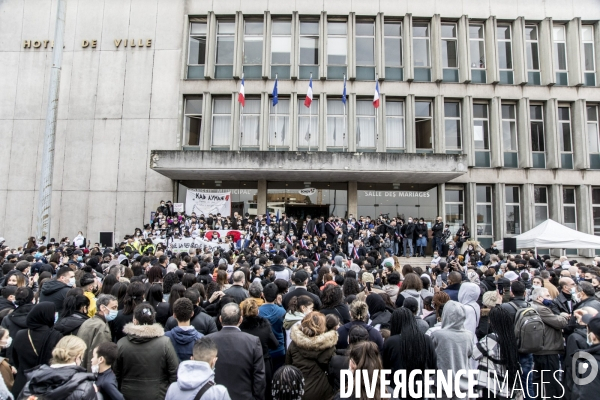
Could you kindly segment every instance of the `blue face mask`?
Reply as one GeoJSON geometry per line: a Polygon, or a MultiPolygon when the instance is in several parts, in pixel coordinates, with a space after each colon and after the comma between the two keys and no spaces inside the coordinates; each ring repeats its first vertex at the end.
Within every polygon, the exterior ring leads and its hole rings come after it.
{"type": "Polygon", "coordinates": [[[113,321],[117,316],[118,312],[118,310],[110,310],[108,315],[105,315],[107,322],[113,321]]]}
{"type": "Polygon", "coordinates": [[[552,300],[546,299],[543,300],[543,305],[547,306],[548,307],[552,305],[552,300]]]}
{"type": "Polygon", "coordinates": [[[83,258],[82,256],[78,256],[77,260],[78,262],[82,262],[83,258]]]}

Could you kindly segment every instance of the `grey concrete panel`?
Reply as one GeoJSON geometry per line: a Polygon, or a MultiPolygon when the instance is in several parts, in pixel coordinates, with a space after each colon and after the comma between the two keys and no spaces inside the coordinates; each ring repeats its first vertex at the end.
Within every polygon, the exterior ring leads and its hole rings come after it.
{"type": "Polygon", "coordinates": [[[91,192],[86,190],[82,191],[62,191],[60,210],[60,223],[59,236],[67,236],[70,238],[74,238],[79,230],[87,233],[88,213],[93,213],[94,211],[89,209],[89,196],[91,192]]]}
{"type": "Polygon", "coordinates": [[[121,125],[122,120],[118,119],[105,119],[103,120],[95,120],[94,127],[92,147],[94,150],[91,156],[90,183],[91,190],[112,191],[117,191],[117,185],[120,149],[121,125]]]}
{"type": "MultiPolygon", "coordinates": [[[[57,240],[62,239],[59,237],[61,221],[60,217],[61,209],[62,191],[53,190],[52,194],[51,209],[51,218],[50,237],[53,237],[57,240]]],[[[35,215],[31,221],[35,224],[37,221],[35,215]]],[[[39,196],[36,190],[35,200],[36,198],[36,205],[39,196]]]]}
{"type": "Polygon", "coordinates": [[[546,1],[542,0],[527,0],[523,1],[519,1],[518,8],[518,14],[521,16],[525,16],[528,21],[530,20],[537,21],[544,19],[547,16],[545,6],[546,1]]]}
{"type": "Polygon", "coordinates": [[[94,120],[69,120],[66,131],[66,141],[64,153],[63,176],[63,190],[77,190],[81,191],[90,189],[90,170],[92,155],[92,144],[94,124],[94,120]]]}
{"type": "Polygon", "coordinates": [[[117,192],[115,234],[115,240],[119,241],[123,239],[124,235],[133,233],[135,228],[141,226],[145,220],[149,220],[149,215],[145,217],[144,215],[144,192],[117,192]]]}
{"type": "Polygon", "coordinates": [[[181,49],[182,45],[182,37],[184,26],[183,22],[184,8],[185,0],[158,0],[158,7],[156,25],[156,40],[152,47],[158,50],[170,50],[181,49]]]}
{"type": "Polygon", "coordinates": [[[141,144],[147,143],[148,137],[149,119],[137,119],[127,120],[123,119],[121,127],[120,147],[118,173],[118,191],[143,191],[145,187],[145,182],[147,166],[147,158],[148,154],[146,146],[141,144]]]}
{"type": "MultiPolygon", "coordinates": [[[[321,11],[325,10],[324,0],[314,0],[309,2],[302,0],[295,0],[295,11],[298,11],[300,15],[318,15],[321,11]]],[[[337,0],[338,3],[349,3],[341,8],[345,10],[344,15],[348,14],[350,10],[350,2],[344,2],[344,0],[337,0]]],[[[327,4],[327,8],[331,8],[335,10],[340,10],[339,13],[342,14],[342,11],[337,6],[333,6],[328,0],[327,4]]]]}
{"type": "Polygon", "coordinates": [[[0,120],[0,143],[4,143],[0,148],[0,171],[3,171],[0,174],[0,190],[4,190],[8,189],[8,180],[9,176],[8,173],[10,167],[11,157],[11,149],[14,120],[0,120]]]}
{"type": "MultiPolygon", "coordinates": [[[[131,0],[104,0],[104,4],[105,2],[102,30],[102,38],[99,37],[99,47],[103,50],[115,50],[116,48],[114,41],[116,39],[121,39],[123,40],[129,38],[129,25],[131,4],[131,0]]],[[[120,48],[124,45],[120,44],[120,48]]]]}
{"type": "Polygon", "coordinates": [[[126,50],[119,50],[115,51],[102,51],[100,55],[98,74],[98,85],[96,95],[96,99],[95,118],[120,118],[123,114],[123,99],[125,84],[125,75],[127,56],[126,50]]]}
{"type": "Polygon", "coordinates": [[[123,108],[123,118],[148,118],[149,116],[152,76],[154,59],[154,53],[148,49],[136,49],[128,49],[126,68],[123,108]]]}
{"type": "MultiPolygon", "coordinates": [[[[178,123],[178,119],[152,119],[150,121],[147,152],[148,154],[157,146],[163,149],[177,150],[177,138],[174,132],[177,132],[178,123]]],[[[146,191],[168,191],[172,190],[172,181],[164,176],[148,168],[146,178],[145,185],[146,191]]]]}
{"type": "Polygon", "coordinates": [[[231,15],[240,10],[242,0],[234,0],[226,2],[217,0],[208,1],[204,0],[192,0],[191,3],[194,4],[189,6],[190,10],[192,9],[196,10],[200,6],[195,3],[200,3],[202,8],[207,7],[216,14],[226,14],[231,15]]]}
{"type": "Polygon", "coordinates": [[[113,191],[93,191],[89,193],[88,208],[89,210],[87,224],[87,237],[92,243],[99,240],[99,232],[113,232],[115,227],[117,200],[117,192],[113,191]]]}
{"type": "Polygon", "coordinates": [[[10,242],[16,246],[22,246],[24,241],[31,233],[32,214],[35,192],[32,190],[9,190],[6,195],[5,209],[6,211],[5,221],[11,221],[7,225],[5,222],[5,228],[2,233],[3,237],[7,238],[10,242]]]}
{"type": "Polygon", "coordinates": [[[69,106],[69,119],[90,119],[94,118],[96,105],[96,95],[98,84],[98,75],[100,52],[93,49],[87,49],[84,51],[77,51],[73,53],[73,62],[70,85],[69,106]]]}
{"type": "Polygon", "coordinates": [[[92,41],[97,40],[97,48],[100,48],[100,41],[103,31],[104,13],[106,6],[104,0],[88,1],[85,0],[79,3],[82,9],[77,15],[75,35],[75,49],[81,50],[82,41],[87,40],[90,44],[88,49],[92,49],[92,41]]]}
{"type": "Polygon", "coordinates": [[[483,0],[485,1],[477,0],[462,0],[462,8],[463,14],[467,15],[471,18],[482,19],[487,19],[490,15],[490,3],[494,0],[483,0]]]}
{"type": "MultiPolygon", "coordinates": [[[[6,210],[6,206],[8,190],[0,190],[0,232],[5,232],[6,223],[7,219],[5,217],[4,210],[6,210]]],[[[9,243],[6,244],[12,244],[12,238],[11,238],[9,243]]],[[[9,222],[10,224],[10,219],[9,222]]]]}
{"type": "Polygon", "coordinates": [[[152,79],[151,109],[150,118],[177,118],[179,114],[178,106],[179,102],[179,92],[178,83],[180,80],[181,50],[156,50],[154,58],[154,67],[152,79]]]}
{"type": "Polygon", "coordinates": [[[143,219],[141,219],[136,227],[142,228],[141,223],[145,224],[150,223],[150,218],[151,212],[156,210],[161,200],[167,201],[171,200],[176,203],[173,192],[173,186],[171,185],[168,191],[149,191],[145,192],[144,204],[143,213],[143,219]]]}
{"type": "Polygon", "coordinates": [[[425,17],[431,17],[433,13],[432,12],[435,8],[436,0],[421,0],[417,1],[407,2],[407,13],[411,13],[414,18],[425,17]]]}
{"type": "MultiPolygon", "coordinates": [[[[67,147],[67,132],[68,120],[57,120],[56,131],[54,155],[54,168],[52,186],[53,184],[53,191],[58,191],[62,190],[63,174],[65,151],[67,147]]],[[[36,188],[38,184],[36,181],[36,188]]]]}
{"type": "MultiPolygon", "coordinates": [[[[545,0],[544,4],[545,8],[545,12],[547,17],[551,17],[558,21],[562,20],[567,21],[575,17],[574,12],[574,3],[580,0],[567,2],[563,0],[545,0]]],[[[597,8],[597,2],[595,7],[591,8],[597,8]]]]}
{"type": "Polygon", "coordinates": [[[22,31],[24,10],[24,1],[14,0],[12,1],[6,1],[2,2],[0,16],[0,26],[2,30],[2,34],[0,36],[0,52],[19,51],[23,45],[22,31]]]}
{"type": "MultiPolygon", "coordinates": [[[[29,0],[23,2],[23,13],[21,19],[22,27],[20,48],[23,44],[22,41],[27,40],[41,40],[50,39],[54,36],[53,33],[49,36],[50,30],[50,25],[52,10],[57,7],[53,2],[46,0],[29,0]]],[[[5,2],[3,2],[3,8],[5,2]]]]}
{"type": "Polygon", "coordinates": [[[572,2],[573,8],[573,15],[576,16],[582,17],[583,20],[600,20],[600,9],[596,0],[578,0],[572,2]]]}
{"type": "MultiPolygon", "coordinates": [[[[372,1],[372,2],[361,0],[352,0],[351,4],[352,12],[356,13],[357,16],[375,16],[379,11],[379,6],[378,1],[372,1]]],[[[331,13],[333,10],[327,10],[331,13]]]]}
{"type": "Polygon", "coordinates": [[[129,18],[129,38],[138,40],[141,39],[155,39],[156,24],[158,8],[158,0],[131,0],[131,6],[129,18]]]}
{"type": "Polygon", "coordinates": [[[505,19],[508,20],[513,20],[517,18],[521,15],[520,13],[519,5],[524,1],[520,0],[506,0],[498,1],[490,0],[489,5],[490,15],[494,15],[499,20],[505,19]]]}
{"type": "Polygon", "coordinates": [[[255,0],[251,1],[240,1],[240,10],[246,15],[262,15],[266,9],[268,11],[268,0],[255,0]]]}
{"type": "MultiPolygon", "coordinates": [[[[69,103],[71,84],[71,78],[73,58],[74,52],[63,52],[63,61],[61,70],[59,95],[58,112],[57,119],[69,119],[69,103]]],[[[43,113],[42,118],[45,118],[45,113],[47,110],[47,102],[49,86],[46,86],[43,101],[44,107],[42,111],[43,113]]],[[[52,58],[50,54],[48,57],[48,62],[51,62],[52,58]]]]}
{"type": "Polygon", "coordinates": [[[44,84],[45,80],[46,64],[46,58],[49,53],[43,52],[21,52],[19,63],[19,73],[14,115],[14,119],[35,119],[42,118],[42,109],[43,97],[46,92],[44,84]]]}
{"type": "Polygon", "coordinates": [[[41,129],[43,129],[43,121],[37,120],[14,120],[11,148],[11,159],[8,171],[8,188],[11,190],[34,190],[36,184],[35,180],[37,167],[36,162],[41,129]]]}
{"type": "Polygon", "coordinates": [[[20,53],[11,51],[12,52],[2,52],[2,62],[0,62],[0,119],[11,119],[14,117],[15,103],[17,92],[17,87],[19,68],[20,53]]]}

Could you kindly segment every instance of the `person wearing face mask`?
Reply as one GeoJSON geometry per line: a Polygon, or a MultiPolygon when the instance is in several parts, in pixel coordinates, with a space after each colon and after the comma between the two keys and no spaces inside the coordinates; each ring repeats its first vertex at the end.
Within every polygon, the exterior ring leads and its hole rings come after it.
{"type": "Polygon", "coordinates": [[[52,351],[51,365],[42,365],[29,373],[30,380],[25,386],[20,398],[39,398],[35,395],[43,395],[43,398],[73,400],[96,398],[96,391],[94,385],[95,378],[93,374],[86,373],[85,369],[80,366],[83,354],[86,350],[86,344],[76,336],[66,336],[60,340],[52,351]]]}
{"type": "Polygon", "coordinates": [[[92,365],[92,373],[97,374],[96,387],[105,400],[124,400],[123,395],[119,392],[116,377],[111,367],[118,357],[118,348],[116,344],[111,342],[105,342],[96,347],[93,352],[92,365]]]}
{"type": "Polygon", "coordinates": [[[413,241],[415,230],[415,225],[413,221],[412,217],[409,217],[407,225],[403,235],[403,253],[405,257],[413,257],[413,241]],[[409,252],[407,252],[407,244],[409,248],[409,252]]]}
{"type": "Polygon", "coordinates": [[[562,277],[559,281],[558,288],[559,292],[558,296],[554,300],[554,302],[560,311],[571,315],[578,300],[576,289],[576,285],[574,280],[568,277],[562,277]]]}
{"type": "Polygon", "coordinates": [[[559,355],[564,354],[564,340],[562,335],[562,331],[568,324],[567,313],[562,313],[556,316],[549,307],[553,304],[551,296],[546,288],[538,288],[533,291],[531,296],[533,300],[532,304],[533,308],[537,311],[544,324],[543,341],[543,349],[533,355],[534,359],[535,371],[533,375],[533,384],[542,390],[546,399],[554,396],[559,397],[563,390],[561,385],[557,380],[557,375],[542,376],[538,371],[556,371],[560,368],[559,359],[559,355]]]}
{"type": "Polygon", "coordinates": [[[66,297],[63,311],[63,313],[55,324],[55,329],[65,335],[70,335],[68,334],[76,335],[81,325],[89,318],[87,314],[90,303],[88,298],[83,295],[74,294],[66,297]]]}
{"type": "Polygon", "coordinates": [[[54,279],[51,280],[44,283],[40,292],[39,301],[42,302],[53,302],[60,316],[63,311],[63,304],[69,290],[75,286],[75,279],[73,270],[70,267],[67,266],[59,268],[54,279]]]}
{"type": "MultiPolygon", "coordinates": [[[[586,353],[594,358],[596,363],[596,372],[600,366],[600,315],[588,313],[581,318],[582,322],[587,325],[586,337],[588,348],[581,351],[586,353]]],[[[600,379],[596,378],[584,384],[580,380],[581,384],[577,383],[573,385],[573,394],[572,399],[588,399],[597,398],[600,388],[600,379]]],[[[586,359],[579,357],[576,361],[573,372],[577,372],[577,377],[581,380],[590,376],[590,374],[594,369],[589,364],[591,360],[586,359]]]]}
{"type": "Polygon", "coordinates": [[[88,351],[83,355],[83,366],[91,373],[91,360],[93,356],[93,350],[102,343],[112,341],[111,330],[107,322],[113,321],[116,317],[118,313],[118,303],[117,298],[111,295],[103,294],[98,297],[97,304],[98,310],[95,316],[85,321],[80,327],[77,336],[81,338],[86,343],[88,351]]]}
{"type": "MultiPolygon", "coordinates": [[[[5,357],[0,357],[0,373],[2,377],[0,384],[0,394],[1,398],[7,398],[13,386],[14,382],[13,368],[5,357]],[[4,384],[4,387],[1,385],[4,384]]],[[[3,350],[11,346],[12,340],[7,329],[0,328],[0,346],[3,350]]]]}
{"type": "Polygon", "coordinates": [[[28,314],[26,319],[27,329],[22,329],[17,333],[11,346],[13,363],[17,371],[12,392],[16,399],[28,380],[24,372],[43,364],[47,364],[50,360],[52,356],[52,350],[62,337],[63,335],[54,329],[55,315],[56,310],[54,304],[45,302],[35,305],[28,314]]]}

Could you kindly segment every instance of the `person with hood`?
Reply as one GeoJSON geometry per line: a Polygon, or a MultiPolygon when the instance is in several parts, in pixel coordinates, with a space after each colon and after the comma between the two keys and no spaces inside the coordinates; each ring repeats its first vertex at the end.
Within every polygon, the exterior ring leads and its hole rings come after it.
{"type": "Polygon", "coordinates": [[[275,255],[273,258],[273,264],[270,268],[275,273],[275,279],[282,279],[286,281],[290,281],[292,276],[292,272],[287,266],[283,265],[285,258],[281,255],[275,255]]]}
{"type": "Polygon", "coordinates": [[[370,320],[369,325],[373,327],[379,331],[382,329],[389,329],[390,325],[390,321],[392,314],[386,306],[385,302],[380,295],[375,293],[370,293],[366,299],[366,303],[368,307],[370,320]]]}
{"type": "Polygon", "coordinates": [[[342,288],[336,285],[327,285],[321,294],[322,308],[320,312],[325,315],[333,314],[339,318],[342,324],[350,322],[351,318],[347,305],[343,301],[344,296],[343,295],[342,288]]]}
{"type": "Polygon", "coordinates": [[[47,364],[52,356],[52,350],[62,337],[62,334],[53,329],[56,309],[53,303],[46,302],[35,305],[27,315],[26,324],[27,329],[20,330],[16,335],[11,346],[13,350],[12,354],[13,365],[17,370],[12,392],[16,399],[25,385],[27,378],[24,372],[43,364],[47,364]]]}
{"type": "Polygon", "coordinates": [[[458,295],[459,302],[464,305],[465,313],[465,317],[464,328],[473,333],[473,339],[475,345],[476,343],[476,331],[479,324],[480,314],[480,307],[477,302],[481,293],[479,286],[473,283],[466,282],[461,285],[458,295]]]}
{"type": "Polygon", "coordinates": [[[15,294],[18,288],[14,286],[7,286],[2,288],[1,292],[2,296],[0,298],[0,315],[5,316],[12,312],[16,309],[15,300],[15,294]]]}
{"type": "MultiPolygon", "coordinates": [[[[198,290],[193,288],[189,288],[184,293],[184,298],[188,299],[192,302],[194,309],[194,313],[191,320],[191,324],[201,335],[207,335],[218,331],[215,321],[200,305],[200,294],[198,290]]],[[[168,331],[177,326],[177,321],[173,316],[170,316],[165,324],[165,331],[168,331]]],[[[159,303],[160,305],[169,303],[159,303]]],[[[154,285],[158,287],[160,285],[154,285]]],[[[158,316],[158,309],[157,314],[158,316]]]]}
{"type": "Polygon", "coordinates": [[[314,307],[314,303],[311,297],[305,295],[301,295],[293,298],[289,301],[287,313],[285,315],[283,323],[283,327],[286,331],[286,348],[288,348],[291,342],[291,328],[298,323],[303,320],[306,315],[313,311],[314,307]]]}
{"type": "MultiPolygon", "coordinates": [[[[1,326],[9,331],[9,334],[11,338],[15,339],[17,334],[20,330],[27,329],[27,316],[33,307],[34,294],[31,289],[25,287],[23,288],[18,288],[15,294],[15,304],[18,308],[3,319],[1,326]]],[[[6,356],[9,360],[10,364],[15,365],[12,356],[13,346],[11,345],[7,347],[6,356]]]]}
{"type": "Polygon", "coordinates": [[[52,359],[49,365],[42,365],[35,369],[27,372],[28,381],[25,385],[19,399],[28,399],[33,398],[75,400],[96,400],[96,391],[94,386],[95,376],[89,373],[81,366],[83,354],[86,350],[86,346],[82,339],[72,335],[61,338],[52,351],[52,359]]]}
{"type": "Polygon", "coordinates": [[[453,271],[448,274],[448,283],[447,287],[441,289],[448,294],[451,300],[459,302],[458,295],[459,291],[462,281],[462,277],[460,273],[456,271],[453,271]]]}
{"type": "Polygon", "coordinates": [[[282,305],[281,306],[282,297],[276,284],[274,283],[270,283],[264,287],[263,294],[265,301],[263,305],[259,307],[259,315],[269,321],[273,333],[278,342],[278,347],[269,351],[273,368],[273,371],[277,371],[285,362],[285,355],[286,345],[283,332],[283,323],[286,312],[282,305]]]}
{"type": "Polygon", "coordinates": [[[118,312],[118,302],[115,296],[103,294],[99,296],[97,303],[98,310],[95,316],[85,321],[80,327],[76,335],[81,338],[86,343],[88,351],[84,355],[82,365],[86,368],[88,372],[91,372],[91,361],[93,357],[93,350],[102,343],[112,341],[111,332],[109,325],[110,321],[114,320],[118,312]]]}
{"type": "Polygon", "coordinates": [[[270,354],[270,350],[275,350],[279,347],[279,343],[272,331],[269,321],[265,318],[259,316],[259,310],[257,302],[254,299],[250,298],[245,300],[240,304],[240,308],[243,318],[242,322],[239,327],[241,331],[259,338],[261,343],[265,369],[266,384],[265,393],[265,399],[271,399],[271,382],[274,371],[270,354]]]}
{"type": "Polygon", "coordinates": [[[344,257],[340,255],[336,255],[334,259],[334,266],[338,271],[341,275],[345,275],[345,274],[348,270],[348,269],[344,264],[344,257]]]}
{"type": "MultiPolygon", "coordinates": [[[[439,373],[447,374],[449,370],[452,378],[455,376],[459,370],[466,370],[470,368],[470,362],[473,352],[474,343],[473,334],[464,327],[466,317],[465,308],[462,304],[451,300],[444,304],[441,327],[442,328],[431,333],[431,337],[434,345],[437,357],[437,369],[443,371],[439,373]]],[[[461,387],[463,387],[463,379],[461,379],[461,387]]],[[[466,384],[466,377],[464,377],[465,382],[466,384]]]]}
{"type": "Polygon", "coordinates": [[[194,342],[193,353],[191,360],[180,363],[177,372],[177,381],[171,384],[166,395],[165,400],[192,400],[199,398],[206,400],[231,400],[227,389],[224,385],[215,384],[214,379],[215,373],[214,371],[218,356],[218,349],[216,343],[209,337],[204,337],[194,342]],[[197,395],[203,391],[202,396],[197,395]]]}
{"type": "Polygon", "coordinates": [[[55,325],[54,329],[65,335],[76,335],[81,325],[89,318],[87,314],[89,305],[90,305],[89,300],[85,295],[69,295],[65,300],[65,304],[63,310],[63,314],[59,318],[55,325]]]}
{"type": "Polygon", "coordinates": [[[292,341],[286,355],[286,364],[297,367],[303,374],[305,381],[304,394],[302,399],[306,400],[317,399],[327,399],[332,397],[334,393],[326,374],[330,360],[335,353],[335,347],[338,340],[338,334],[335,330],[327,331],[325,316],[318,312],[311,312],[305,316],[301,323],[292,327],[291,334],[292,341]]]}
{"type": "Polygon", "coordinates": [[[429,324],[425,320],[419,316],[417,316],[418,310],[419,305],[417,299],[410,297],[405,300],[402,308],[408,309],[413,315],[415,319],[417,325],[417,329],[424,334],[426,333],[429,328],[429,324]]]}
{"type": "Polygon", "coordinates": [[[418,316],[420,316],[422,308],[422,301],[421,292],[423,288],[421,279],[416,273],[410,272],[412,273],[407,273],[401,287],[395,303],[396,307],[402,307],[403,303],[406,298],[411,297],[415,298],[419,302],[419,307],[418,316]]]}
{"type": "Polygon", "coordinates": [[[186,298],[181,298],[176,300],[173,307],[173,313],[178,325],[169,331],[165,332],[165,336],[169,337],[178,357],[180,362],[190,360],[193,352],[193,348],[195,341],[203,337],[204,335],[200,333],[191,325],[190,321],[193,315],[193,310],[194,310],[192,302],[186,298]]]}
{"type": "Polygon", "coordinates": [[[399,285],[401,281],[400,274],[395,271],[387,274],[387,284],[381,288],[390,296],[391,301],[395,304],[400,289],[399,285]]]}
{"type": "Polygon", "coordinates": [[[380,332],[372,326],[366,323],[369,319],[368,310],[368,306],[364,301],[356,300],[351,304],[350,311],[352,321],[339,327],[337,331],[338,333],[338,341],[336,346],[337,350],[342,350],[348,348],[348,335],[353,326],[362,326],[369,332],[369,340],[375,342],[381,350],[383,347],[383,339],[380,332]]]}
{"type": "Polygon", "coordinates": [[[170,384],[177,380],[177,372],[179,361],[170,339],[164,335],[164,330],[160,324],[155,323],[155,312],[151,305],[141,304],[134,309],[133,323],[125,324],[124,331],[127,336],[118,341],[119,354],[114,367],[114,371],[121,391],[126,400],[142,399],[147,400],[163,400],[170,384]]]}
{"type": "Polygon", "coordinates": [[[40,291],[39,298],[39,302],[53,302],[60,316],[62,316],[64,301],[69,290],[75,286],[75,275],[72,269],[67,266],[65,266],[58,269],[55,279],[52,279],[44,283],[40,291]]]}
{"type": "Polygon", "coordinates": [[[382,354],[383,368],[387,369],[391,369],[393,374],[399,370],[406,370],[407,377],[412,370],[421,370],[436,369],[437,362],[435,349],[431,338],[420,332],[413,314],[405,307],[396,309],[392,315],[390,336],[384,343],[382,354]]]}

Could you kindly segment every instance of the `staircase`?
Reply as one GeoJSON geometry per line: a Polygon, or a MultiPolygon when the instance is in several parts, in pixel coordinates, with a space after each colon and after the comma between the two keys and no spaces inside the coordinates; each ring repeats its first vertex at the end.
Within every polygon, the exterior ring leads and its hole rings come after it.
{"type": "Polygon", "coordinates": [[[430,261],[431,263],[432,257],[428,255],[427,254],[425,258],[421,257],[409,257],[411,258],[403,257],[399,257],[399,261],[401,266],[403,266],[407,264],[411,265],[413,267],[420,267],[424,270],[426,269],[425,268],[430,266],[430,261]]]}

